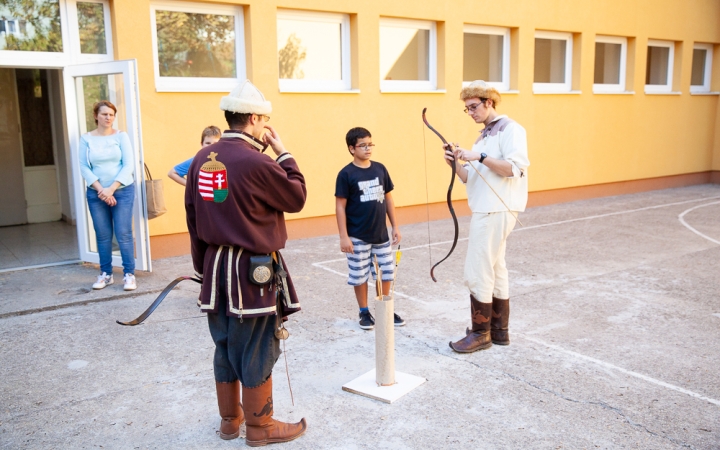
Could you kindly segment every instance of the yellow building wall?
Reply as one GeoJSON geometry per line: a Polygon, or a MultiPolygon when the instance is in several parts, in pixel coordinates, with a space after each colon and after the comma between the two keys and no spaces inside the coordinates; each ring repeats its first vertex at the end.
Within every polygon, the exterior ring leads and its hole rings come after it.
{"type": "MultiPolygon", "coordinates": [[[[713,156],[712,169],[715,173],[713,179],[715,183],[720,183],[720,101],[718,101],[716,111],[714,130],[713,156]]],[[[710,88],[714,91],[720,91],[720,79],[717,75],[720,71],[720,46],[715,44],[713,59],[713,84],[710,88]]]]}
{"type": "MultiPolygon", "coordinates": [[[[480,128],[465,114],[458,95],[461,88],[463,56],[463,23],[511,27],[514,51],[511,72],[513,94],[505,94],[497,110],[512,117],[528,130],[530,162],[529,190],[538,191],[720,170],[720,106],[717,95],[689,95],[693,42],[715,43],[713,90],[720,90],[720,3],[716,0],[612,0],[594,1],[540,0],[488,1],[451,0],[440,2],[357,0],[252,0],[244,2],[247,74],[273,104],[272,122],[307,178],[308,202],[302,213],[289,215],[289,219],[334,215],[334,185],[337,172],[351,160],[343,139],[348,129],[359,125],[371,130],[376,145],[373,158],[387,166],[395,184],[394,197],[397,207],[444,201],[450,174],[436,136],[422,126],[421,110],[428,107],[427,119],[449,140],[470,148],[480,128]],[[353,86],[360,93],[279,93],[275,13],[280,8],[347,13],[351,15],[353,58],[353,86]],[[379,71],[379,19],[383,16],[437,21],[438,27],[438,88],[447,92],[419,93],[380,93],[379,71]],[[573,86],[580,94],[532,94],[535,30],[574,32],[575,53],[573,86]],[[595,34],[630,37],[628,54],[630,95],[598,95],[593,93],[595,34]],[[674,89],[682,95],[644,95],[647,39],[676,40],[674,89]]],[[[210,123],[225,128],[223,113],[217,108],[222,93],[159,93],[155,91],[149,0],[113,0],[112,7],[116,59],[138,59],[144,154],[153,176],[164,178],[168,213],[150,222],[152,236],[185,232],[183,189],[164,176],[174,165],[194,155],[200,146],[200,131],[210,123]]],[[[453,199],[466,198],[461,184],[455,190],[453,199]]]]}

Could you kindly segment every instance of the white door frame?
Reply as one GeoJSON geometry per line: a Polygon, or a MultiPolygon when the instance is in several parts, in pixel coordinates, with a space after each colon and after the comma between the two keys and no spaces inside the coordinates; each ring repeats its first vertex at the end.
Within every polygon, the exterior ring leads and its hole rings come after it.
{"type": "MultiPolygon", "coordinates": [[[[75,210],[80,260],[99,264],[99,253],[90,251],[88,239],[89,233],[89,224],[85,210],[86,206],[86,184],[79,171],[78,154],[80,135],[79,113],[84,112],[79,109],[77,93],[77,77],[122,74],[125,110],[119,112],[126,117],[126,129],[135,153],[135,191],[136,195],[133,213],[136,270],[151,271],[150,243],[144,183],[144,161],[141,135],[138,80],[137,79],[137,61],[130,60],[103,62],[68,66],[64,68],[64,77],[65,103],[68,135],[71,158],[72,180],[75,202],[75,210]]],[[[121,256],[113,255],[113,266],[122,267],[121,256]]]]}

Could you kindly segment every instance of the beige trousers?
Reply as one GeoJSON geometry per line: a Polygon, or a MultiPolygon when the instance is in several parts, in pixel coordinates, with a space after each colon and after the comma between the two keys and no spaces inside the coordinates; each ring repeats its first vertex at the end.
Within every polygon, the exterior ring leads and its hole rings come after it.
{"type": "Polygon", "coordinates": [[[508,272],[505,260],[506,240],[516,223],[516,219],[508,212],[498,212],[496,213],[473,213],[470,225],[468,247],[464,273],[464,281],[471,294],[480,302],[491,303],[493,296],[500,299],[509,299],[509,291],[508,272]]]}

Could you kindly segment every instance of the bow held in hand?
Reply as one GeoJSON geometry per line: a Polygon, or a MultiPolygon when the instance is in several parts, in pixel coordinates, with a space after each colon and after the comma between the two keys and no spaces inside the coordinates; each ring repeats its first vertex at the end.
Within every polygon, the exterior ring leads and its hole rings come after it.
{"type": "MultiPolygon", "coordinates": [[[[456,174],[456,168],[455,163],[451,163],[451,178],[447,192],[447,200],[448,208],[453,220],[454,228],[454,236],[452,246],[447,255],[441,260],[432,266],[430,273],[431,278],[435,283],[437,281],[434,275],[434,269],[451,255],[455,248],[458,240],[459,232],[459,227],[452,203],[452,191],[456,174]]],[[[427,108],[424,108],[422,112],[422,119],[425,125],[439,137],[445,146],[445,148],[452,149],[452,147],[444,137],[434,128],[430,125],[426,118],[426,114],[427,108]]]]}

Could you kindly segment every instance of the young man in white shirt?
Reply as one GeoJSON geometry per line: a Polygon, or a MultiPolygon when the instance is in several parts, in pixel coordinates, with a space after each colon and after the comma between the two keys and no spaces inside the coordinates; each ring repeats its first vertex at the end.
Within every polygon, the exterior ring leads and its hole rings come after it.
{"type": "Polygon", "coordinates": [[[505,262],[506,241],[516,222],[517,214],[525,210],[528,194],[527,174],[528,160],[526,131],[523,127],[504,115],[499,115],[496,110],[500,97],[499,91],[482,81],[475,81],[461,90],[461,99],[465,104],[465,112],[477,123],[486,125],[470,151],[459,147],[456,143],[452,149],[446,149],[445,157],[447,164],[456,164],[456,174],[466,186],[469,206],[472,212],[467,255],[464,273],[464,281],[470,292],[472,327],[466,331],[466,336],[456,342],[450,342],[450,347],[457,352],[468,353],[489,348],[492,344],[509,345],[508,331],[509,305],[508,272],[505,262]]]}

